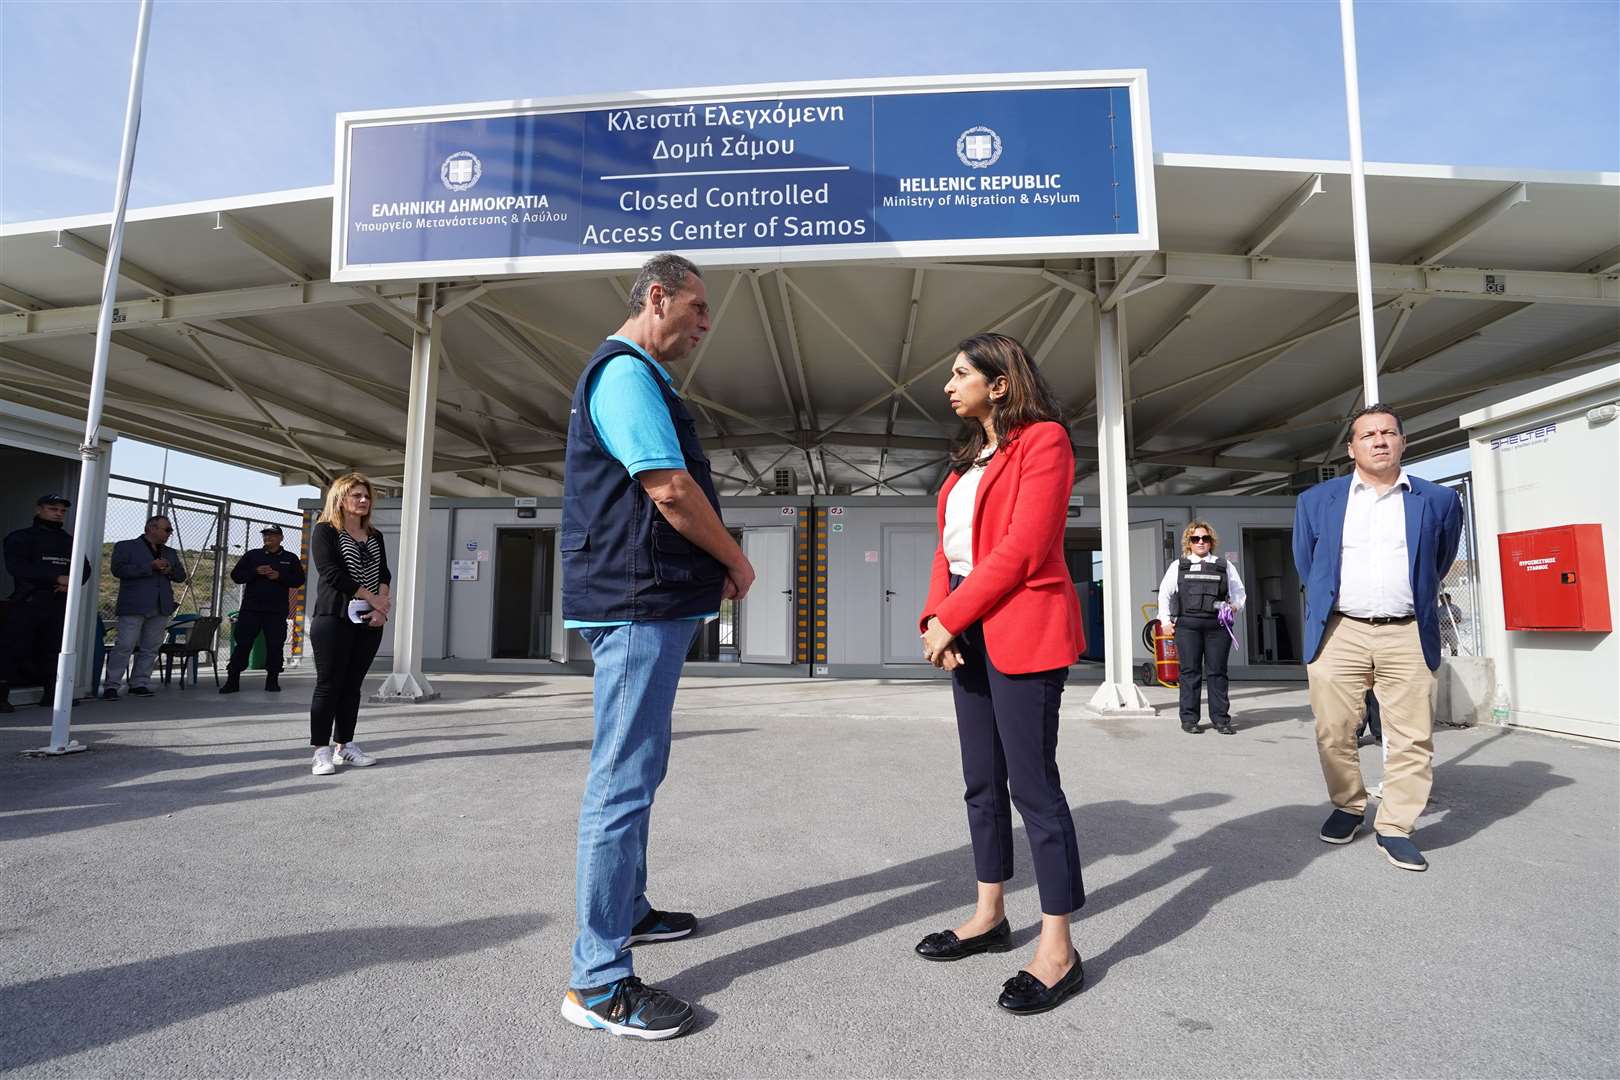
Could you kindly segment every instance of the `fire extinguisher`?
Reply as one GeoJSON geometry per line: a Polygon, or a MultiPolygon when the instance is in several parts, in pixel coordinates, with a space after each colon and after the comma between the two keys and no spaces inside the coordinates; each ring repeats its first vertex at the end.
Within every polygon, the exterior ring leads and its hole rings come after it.
{"type": "MultiPolygon", "coordinates": [[[[1142,638],[1144,646],[1154,657],[1151,669],[1152,680],[1167,688],[1177,688],[1179,684],[1179,661],[1173,633],[1167,633],[1163,624],[1156,618],[1146,618],[1148,612],[1144,609],[1145,623],[1142,638]]],[[[1144,669],[1144,676],[1149,673],[1144,669]]]]}

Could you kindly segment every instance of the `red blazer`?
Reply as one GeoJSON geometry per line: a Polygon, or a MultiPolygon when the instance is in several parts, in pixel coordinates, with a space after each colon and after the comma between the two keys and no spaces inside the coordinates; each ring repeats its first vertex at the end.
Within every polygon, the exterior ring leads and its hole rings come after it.
{"type": "MultiPolygon", "coordinates": [[[[949,571],[941,540],[934,555],[928,600],[918,625],[924,629],[932,616],[954,635],[982,619],[986,648],[995,667],[1004,674],[1025,674],[1070,666],[1086,648],[1080,606],[1065,562],[1063,541],[1074,471],[1074,454],[1065,427],[1047,420],[1015,432],[988,464],[977,491],[973,515],[973,571],[954,593],[949,590],[949,571]]],[[[937,520],[943,538],[947,499],[960,474],[952,474],[938,496],[937,520]]]]}

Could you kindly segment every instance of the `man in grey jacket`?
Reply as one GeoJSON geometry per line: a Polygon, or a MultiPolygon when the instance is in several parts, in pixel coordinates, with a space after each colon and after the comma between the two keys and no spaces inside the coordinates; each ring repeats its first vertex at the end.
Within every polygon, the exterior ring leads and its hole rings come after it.
{"type": "Polygon", "coordinates": [[[179,554],[166,544],[173,530],[166,516],[149,517],[142,537],[116,543],[111,556],[111,571],[121,582],[116,606],[117,628],[116,645],[108,656],[102,698],[115,701],[127,673],[131,696],[150,696],[149,679],[170,615],[177,609],[171,584],[186,581],[186,573],[179,554]]]}

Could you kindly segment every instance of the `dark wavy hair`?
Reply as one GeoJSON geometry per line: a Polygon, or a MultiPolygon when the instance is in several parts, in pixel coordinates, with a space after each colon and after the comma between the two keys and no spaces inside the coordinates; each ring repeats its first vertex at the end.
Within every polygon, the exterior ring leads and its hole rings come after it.
{"type": "MultiPolygon", "coordinates": [[[[1001,377],[1007,378],[1008,390],[1000,399],[992,399],[991,422],[996,434],[997,447],[1002,447],[1024,427],[1040,421],[1063,422],[1063,408],[1022,344],[1014,338],[996,333],[983,333],[968,338],[958,344],[957,350],[990,383],[1001,377]]],[[[961,430],[953,441],[950,454],[951,468],[958,473],[963,472],[974,463],[986,446],[985,429],[977,418],[965,418],[961,430]]]]}

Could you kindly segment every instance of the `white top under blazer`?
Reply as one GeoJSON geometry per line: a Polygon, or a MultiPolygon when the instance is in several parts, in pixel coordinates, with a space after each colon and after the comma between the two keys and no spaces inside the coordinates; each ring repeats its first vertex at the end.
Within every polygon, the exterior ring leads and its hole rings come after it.
{"type": "Polygon", "coordinates": [[[977,491],[986,466],[996,450],[992,448],[982,453],[976,461],[960,478],[947,498],[942,546],[952,575],[964,578],[971,574],[973,567],[973,520],[977,491]]]}

